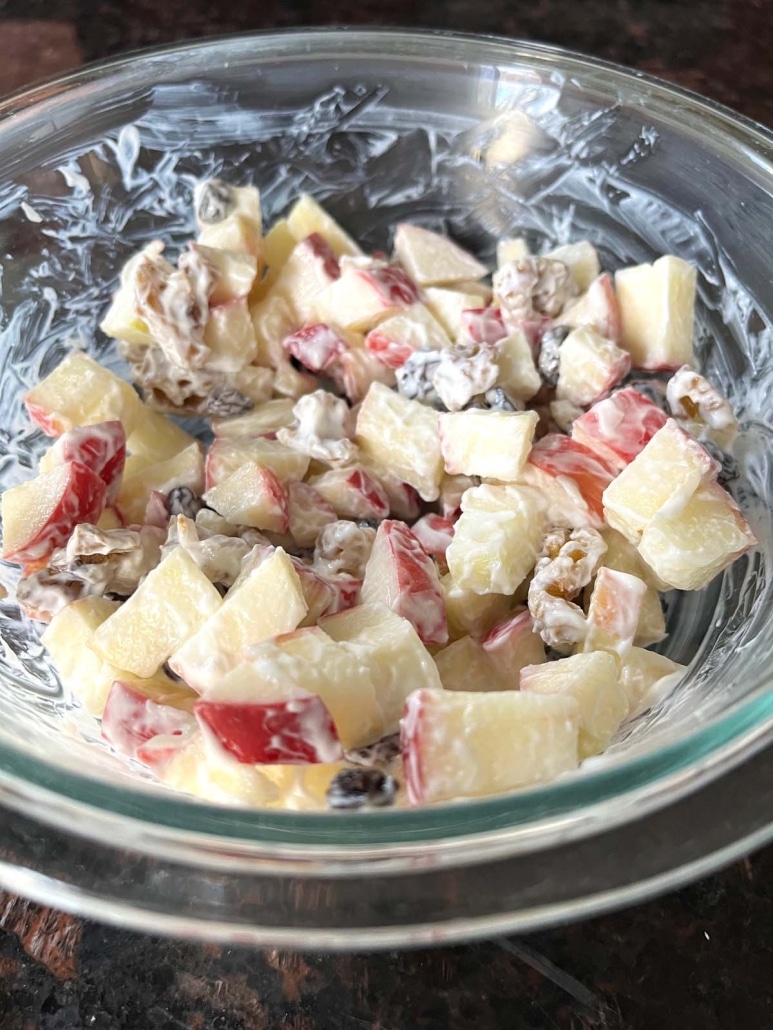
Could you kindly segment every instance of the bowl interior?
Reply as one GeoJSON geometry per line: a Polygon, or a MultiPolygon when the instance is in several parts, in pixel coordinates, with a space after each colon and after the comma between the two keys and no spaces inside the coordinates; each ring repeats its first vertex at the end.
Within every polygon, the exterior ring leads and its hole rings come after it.
{"type": "MultiPolygon", "coordinates": [[[[687,680],[649,712],[624,727],[607,755],[565,782],[514,797],[356,818],[221,810],[169,792],[115,757],[99,741],[97,724],[67,700],[42,650],[35,625],[21,618],[11,599],[0,604],[0,770],[50,791],[149,821],[259,840],[353,842],[415,840],[576,815],[590,804],[687,767],[769,720],[771,424],[772,408],[770,242],[773,238],[773,181],[769,138],[706,104],[651,81],[546,48],[427,35],[307,33],[216,41],[113,63],[7,104],[0,122],[0,245],[2,285],[0,488],[27,478],[47,440],[23,416],[22,395],[62,359],[72,341],[121,371],[113,346],[95,328],[126,258],[154,237],[178,247],[192,232],[191,199],[194,181],[207,175],[260,186],[266,221],[282,213],[302,190],[317,196],[366,248],[388,248],[391,225],[405,218],[449,233],[487,260],[502,236],[525,235],[534,247],[589,238],[609,269],[675,252],[699,267],[698,354],[706,372],[730,398],[743,427],[734,461],[727,464],[728,487],[741,503],[761,543],[702,593],[669,596],[667,654],[692,666],[687,680]]],[[[10,587],[17,572],[6,564],[0,574],[10,587]]]]}

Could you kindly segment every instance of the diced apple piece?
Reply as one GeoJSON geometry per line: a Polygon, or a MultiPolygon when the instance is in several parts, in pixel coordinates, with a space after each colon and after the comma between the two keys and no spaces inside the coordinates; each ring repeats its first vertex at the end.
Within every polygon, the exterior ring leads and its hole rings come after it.
{"type": "Polygon", "coordinates": [[[603,338],[594,329],[578,328],[569,333],[559,350],[559,369],[557,385],[557,397],[579,406],[586,406],[594,403],[605,396],[623,379],[630,369],[630,356],[610,340],[603,338]]]}
{"type": "Polygon", "coordinates": [[[594,329],[604,338],[618,344],[621,339],[621,317],[614,285],[611,276],[607,273],[603,273],[594,280],[583,294],[566,308],[560,317],[561,324],[576,328],[582,327],[594,329]]]}
{"type": "Polygon", "coordinates": [[[542,512],[537,499],[527,488],[513,485],[493,485],[489,484],[468,490],[462,498],[462,514],[456,524],[454,538],[446,552],[446,559],[454,582],[459,586],[477,593],[513,594],[532,569],[541,544],[543,524],[542,512]]]}
{"type": "Polygon", "coordinates": [[[132,596],[96,630],[91,646],[107,661],[138,676],[149,677],[221,607],[221,596],[183,547],[173,549],[146,577],[132,596]]]}
{"type": "Polygon", "coordinates": [[[524,332],[518,331],[506,336],[495,345],[496,362],[499,369],[497,385],[502,387],[509,396],[524,403],[532,398],[539,390],[542,384],[541,378],[534,363],[532,348],[524,332]]]}
{"type": "Polygon", "coordinates": [[[513,238],[508,238],[498,241],[496,250],[497,262],[498,267],[513,261],[518,261],[531,256],[531,251],[527,242],[524,237],[517,237],[513,238]]]}
{"type": "Polygon", "coordinates": [[[437,568],[408,527],[400,521],[386,520],[380,524],[366,567],[361,596],[365,604],[383,603],[411,623],[424,644],[444,645],[448,639],[444,598],[438,579],[437,568]]]}
{"type": "Polygon", "coordinates": [[[698,442],[678,426],[674,420],[669,419],[640,452],[605,489],[603,496],[604,515],[609,525],[620,532],[632,543],[638,544],[642,533],[655,515],[661,512],[665,515],[675,516],[682,510],[699,486],[715,479],[719,468],[718,464],[698,442]]]}
{"type": "Polygon", "coordinates": [[[107,695],[114,680],[121,678],[122,671],[104,660],[88,646],[97,628],[120,607],[119,602],[96,596],[89,596],[70,603],[55,614],[43,633],[41,639],[51,658],[63,687],[68,690],[78,699],[89,714],[100,717],[103,711],[107,695]]]}
{"type": "Polygon", "coordinates": [[[313,312],[308,317],[315,317],[320,321],[337,325],[346,330],[367,332],[384,319],[416,304],[420,300],[417,287],[400,268],[393,266],[358,267],[354,265],[347,265],[343,270],[339,278],[322,290],[316,299],[313,312]]]}
{"type": "Polygon", "coordinates": [[[576,654],[566,658],[522,669],[520,676],[521,691],[527,695],[560,696],[573,699],[579,704],[579,754],[582,759],[598,753],[607,747],[628,713],[628,696],[618,680],[618,666],[612,655],[602,651],[584,654],[576,654]]]}
{"type": "Polygon", "coordinates": [[[258,262],[256,257],[252,254],[192,244],[200,255],[216,273],[214,285],[209,300],[211,309],[249,296],[258,271],[258,262]]]}
{"type": "Polygon", "coordinates": [[[546,258],[560,261],[568,267],[581,293],[585,292],[598,277],[600,273],[600,263],[596,249],[589,241],[585,240],[557,247],[546,254],[546,258]]]}
{"type": "Polygon", "coordinates": [[[302,480],[308,469],[310,458],[275,441],[260,437],[221,437],[216,439],[208,450],[205,466],[205,483],[208,490],[228,477],[245,464],[252,462],[271,469],[282,482],[302,480]]]}
{"type": "Polygon", "coordinates": [[[607,551],[603,559],[603,565],[611,569],[638,577],[648,585],[642,603],[634,644],[643,647],[661,641],[666,635],[664,614],[658,588],[667,588],[661,583],[641,557],[636,547],[615,530],[607,529],[601,533],[607,545],[607,551]]]}
{"type": "Polygon", "coordinates": [[[455,520],[450,518],[433,513],[428,513],[414,523],[411,527],[411,531],[427,554],[434,558],[440,565],[445,566],[445,553],[453,538],[455,520]]]}
{"type": "Polygon", "coordinates": [[[293,421],[293,412],[294,402],[292,398],[282,397],[266,401],[244,415],[213,419],[211,425],[215,436],[227,438],[240,437],[253,437],[270,434],[280,428],[290,425],[293,421]]]}
{"type": "MultiPolygon", "coordinates": [[[[507,689],[499,681],[496,668],[478,641],[469,636],[463,636],[439,651],[433,657],[443,687],[447,690],[461,692],[479,692],[507,689]]],[[[515,686],[517,689],[518,681],[516,674],[515,686]]]]}
{"type": "Polygon", "coordinates": [[[466,490],[478,484],[472,477],[461,475],[450,476],[445,471],[441,478],[440,493],[438,503],[443,516],[449,518],[456,519],[461,511],[461,499],[466,490]]]}
{"type": "Polygon", "coordinates": [[[311,233],[307,233],[296,239],[292,233],[286,219],[277,219],[263,238],[262,245],[262,256],[264,267],[264,273],[262,277],[254,282],[250,294],[250,301],[253,305],[264,297],[275,282],[296,244],[301,239],[311,233]]]}
{"type": "Polygon", "coordinates": [[[289,504],[286,490],[274,472],[253,462],[247,462],[236,471],[206,492],[204,499],[207,504],[235,525],[243,525],[278,533],[287,533],[289,524],[289,504]]]}
{"type": "Polygon", "coordinates": [[[234,187],[222,181],[212,179],[197,184],[194,195],[194,203],[199,231],[198,240],[203,246],[255,255],[261,255],[262,221],[259,191],[254,187],[234,187]]]}
{"type": "Polygon", "coordinates": [[[146,508],[148,496],[152,490],[166,494],[175,487],[186,486],[198,495],[202,493],[204,485],[204,459],[199,444],[195,442],[184,450],[167,460],[150,464],[143,459],[131,458],[126,461],[126,468],[116,506],[127,525],[141,522],[146,508]]]}
{"type": "Polygon", "coordinates": [[[283,266],[272,291],[285,297],[295,315],[298,324],[310,323],[315,321],[336,322],[334,319],[317,319],[315,315],[318,300],[339,277],[340,269],[337,258],[325,239],[318,234],[312,234],[299,242],[283,266]]]}
{"type": "Polygon", "coordinates": [[[339,518],[350,519],[384,519],[389,513],[389,504],[387,496],[380,484],[359,465],[333,469],[311,479],[310,484],[335,511],[339,518]]]}
{"type": "Polygon", "coordinates": [[[183,430],[170,418],[142,404],[140,415],[130,436],[127,441],[127,449],[131,455],[139,455],[152,463],[164,461],[177,455],[195,442],[195,438],[183,430]]]}
{"type": "Polygon", "coordinates": [[[606,462],[614,467],[621,469],[631,462],[668,420],[668,416],[655,404],[632,387],[627,387],[600,401],[572,423],[572,437],[578,442],[596,453],[606,462]]]}
{"type": "Polygon", "coordinates": [[[262,683],[254,674],[251,666],[243,666],[232,673],[195,706],[196,717],[205,734],[212,734],[219,745],[238,762],[246,764],[304,764],[336,761],[343,758],[343,751],[331,715],[321,698],[295,685],[262,683]]]}
{"type": "Polygon", "coordinates": [[[325,580],[332,588],[334,592],[333,600],[328,605],[325,614],[330,615],[350,609],[360,604],[360,596],[362,580],[357,577],[344,573],[332,575],[326,575],[325,580]]]}
{"type": "Polygon", "coordinates": [[[244,560],[242,573],[227,594],[221,606],[172,656],[170,662],[171,668],[198,692],[210,691],[229,672],[244,661],[247,648],[271,637],[294,630],[302,621],[308,610],[297,571],[288,555],[280,547],[261,561],[254,551],[244,560]]]}
{"type": "Polygon", "coordinates": [[[602,499],[605,490],[613,480],[616,470],[607,465],[599,456],[571,438],[558,434],[547,434],[533,446],[529,458],[529,463],[558,480],[569,480],[576,487],[589,510],[598,522],[603,521],[605,509],[602,499]]]}
{"type": "Polygon", "coordinates": [[[258,344],[252,320],[247,305],[246,298],[240,297],[211,309],[204,333],[204,342],[210,351],[206,363],[208,368],[218,371],[229,372],[237,372],[254,361],[258,353],[258,344]]]}
{"type": "Polygon", "coordinates": [[[370,672],[363,660],[350,649],[336,642],[318,627],[308,627],[259,644],[250,650],[249,664],[259,678],[268,684],[295,685],[320,696],[332,715],[343,748],[356,748],[380,738],[383,720],[370,672]]]}
{"type": "Polygon", "coordinates": [[[40,472],[47,472],[60,465],[75,462],[88,467],[102,479],[106,486],[105,505],[112,505],[116,500],[120,489],[126,454],[126,438],[122,423],[117,420],[74,429],[63,434],[42,457],[40,464],[40,472]]]}
{"type": "Polygon", "coordinates": [[[365,347],[378,358],[381,363],[391,368],[400,368],[413,352],[419,349],[428,349],[439,350],[451,346],[451,342],[440,324],[423,304],[416,303],[403,311],[386,319],[368,333],[365,338],[365,347]]]}
{"type": "Polygon", "coordinates": [[[174,748],[174,738],[179,738],[178,747],[182,746],[197,729],[193,711],[196,694],[183,684],[176,682],[160,673],[155,679],[144,680],[116,678],[109,691],[102,716],[102,735],[118,751],[151,766],[162,764],[170,758],[174,748]],[[142,746],[158,737],[169,738],[164,741],[165,747],[147,749],[142,746]]]}
{"type": "Polygon", "coordinates": [[[349,346],[337,331],[322,323],[317,323],[312,325],[308,325],[287,336],[283,341],[284,349],[310,371],[317,373],[326,371],[349,346]]]}
{"type": "Polygon", "coordinates": [[[630,650],[637,633],[643,604],[648,587],[639,577],[602,566],[597,573],[588,609],[586,638],[581,649],[586,652],[604,651],[622,659],[630,650]]]}
{"type": "Polygon", "coordinates": [[[638,647],[633,647],[623,660],[620,675],[620,682],[627,694],[630,714],[646,708],[659,699],[662,693],[661,687],[667,689],[676,683],[686,672],[686,667],[661,654],[638,647]]]}
{"type": "Polygon", "coordinates": [[[448,237],[409,223],[401,223],[396,226],[394,241],[395,257],[419,286],[449,285],[468,280],[480,279],[488,274],[488,269],[448,237]]]}
{"type": "Polygon", "coordinates": [[[721,571],[757,544],[757,539],[730,495],[715,483],[708,482],[700,486],[685,504],[674,510],[670,503],[654,515],[645,528],[638,546],[642,557],[664,583],[673,588],[684,590],[701,590],[721,571]]]}
{"type": "MultiPolygon", "coordinates": [[[[247,765],[236,761],[219,746],[212,748],[201,733],[197,733],[159,772],[159,778],[170,787],[220,805],[260,807],[284,806],[285,798],[280,795],[280,788],[268,777],[267,772],[277,769],[297,769],[301,767],[247,765]]],[[[315,766],[302,767],[310,769],[330,769],[329,765],[315,766]]]]}
{"type": "Polygon", "coordinates": [[[542,696],[515,691],[493,692],[463,692],[418,690],[409,696],[401,726],[404,772],[408,798],[412,804],[493,794],[552,780],[576,768],[578,761],[579,706],[572,697],[542,696]]]}
{"type": "Polygon", "coordinates": [[[455,583],[451,574],[441,576],[440,583],[444,595],[450,640],[454,641],[466,635],[470,635],[476,638],[483,636],[496,622],[506,617],[512,603],[512,598],[502,594],[479,594],[461,587],[455,583]]]}
{"type": "Polygon", "coordinates": [[[81,351],[73,351],[46,377],[25,395],[24,402],[31,420],[50,436],[57,436],[76,427],[120,419],[128,436],[141,416],[142,402],[129,384],[81,351]]]}
{"type": "Polygon", "coordinates": [[[375,355],[365,348],[353,348],[341,354],[333,366],[329,369],[329,374],[337,386],[353,405],[359,404],[367,394],[372,383],[377,382],[387,387],[395,386],[396,378],[394,370],[383,364],[375,355]]]}
{"type": "Polygon", "coordinates": [[[300,581],[303,596],[308,608],[307,614],[298,625],[304,627],[316,625],[322,615],[330,610],[336,596],[336,591],[327,578],[305,563],[299,557],[291,556],[291,561],[300,581]]]}
{"type": "Polygon", "coordinates": [[[378,383],[373,383],[358,412],[356,442],[366,456],[383,465],[402,480],[415,488],[425,501],[437,500],[443,467],[436,415],[434,410],[416,401],[409,400],[378,383]]]}
{"type": "Polygon", "coordinates": [[[442,413],[438,415],[440,445],[446,472],[494,479],[510,483],[518,479],[529,454],[538,421],[536,411],[510,412],[469,409],[464,411],[442,413]]]}
{"type": "Polygon", "coordinates": [[[299,547],[313,547],[324,526],[336,521],[338,517],[334,507],[328,503],[319,491],[308,483],[290,482],[287,487],[288,503],[288,532],[299,547]]]}
{"type": "Polygon", "coordinates": [[[78,462],[68,462],[3,492],[1,502],[2,507],[3,545],[2,558],[20,564],[40,562],[49,556],[53,550],[64,545],[77,524],[83,522],[94,524],[98,521],[104,507],[106,490],[104,481],[97,473],[78,462]]]}
{"type": "Polygon", "coordinates": [[[480,308],[481,298],[478,293],[467,290],[438,287],[428,287],[424,292],[424,301],[431,312],[452,340],[461,341],[464,336],[464,311],[480,308]]]}
{"type": "Polygon", "coordinates": [[[288,227],[298,242],[314,233],[323,236],[338,258],[346,255],[359,256],[362,252],[360,248],[316,200],[307,194],[301,194],[291,210],[287,218],[288,227]]]}
{"type": "Polygon", "coordinates": [[[390,508],[390,512],[393,516],[410,522],[418,518],[421,508],[421,499],[415,488],[402,480],[398,475],[377,461],[368,456],[360,455],[360,463],[365,470],[377,480],[383,488],[388,498],[390,508]]]}
{"type": "Polygon", "coordinates": [[[376,700],[382,712],[381,736],[397,731],[406,696],[416,688],[440,689],[442,685],[433,661],[410,622],[382,604],[363,604],[321,619],[320,626],[331,638],[356,654],[368,669],[374,686],[376,700]]]}
{"type": "Polygon", "coordinates": [[[528,610],[520,610],[510,614],[493,625],[482,637],[480,641],[483,650],[491,661],[503,689],[518,689],[520,670],[528,665],[537,665],[545,661],[545,649],[542,640],[534,628],[532,617],[528,610]]]}
{"type": "Polygon", "coordinates": [[[615,285],[620,309],[622,346],[630,353],[634,367],[649,369],[675,369],[685,364],[694,365],[693,348],[693,331],[697,273],[692,265],[675,256],[665,255],[651,264],[645,264],[620,270],[615,275],[615,285]]]}
{"type": "Polygon", "coordinates": [[[283,343],[285,338],[299,328],[300,320],[286,295],[277,291],[275,286],[256,304],[251,307],[250,312],[257,342],[256,364],[278,368],[286,359],[283,343]]]}

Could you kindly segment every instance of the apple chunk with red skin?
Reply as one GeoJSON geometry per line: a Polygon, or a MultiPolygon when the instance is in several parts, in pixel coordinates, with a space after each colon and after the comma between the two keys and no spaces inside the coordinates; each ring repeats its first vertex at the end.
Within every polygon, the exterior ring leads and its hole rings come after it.
{"type": "Polygon", "coordinates": [[[603,460],[621,470],[632,461],[668,420],[668,416],[655,404],[632,387],[627,387],[600,401],[573,422],[571,433],[574,440],[598,454],[603,460]]]}
{"type": "Polygon", "coordinates": [[[183,684],[177,684],[165,677],[141,682],[134,680],[115,680],[107,697],[101,725],[103,737],[120,752],[152,766],[163,764],[176,750],[174,740],[168,739],[168,747],[146,750],[142,746],[157,737],[178,738],[177,747],[181,746],[197,728],[192,712],[197,695],[183,684]]]}
{"type": "Polygon", "coordinates": [[[444,645],[449,640],[444,598],[435,565],[411,530],[398,520],[386,520],[380,524],[366,567],[361,596],[364,604],[383,603],[412,624],[424,644],[444,645]]]}
{"type": "Polygon", "coordinates": [[[586,292],[569,306],[560,317],[561,324],[574,328],[587,327],[595,329],[603,338],[619,343],[621,335],[621,319],[620,310],[612,278],[608,273],[603,273],[591,283],[586,292]]]}
{"type": "Polygon", "coordinates": [[[55,549],[64,545],[77,524],[82,523],[96,524],[104,508],[106,489],[104,481],[98,474],[79,462],[68,462],[2,493],[3,559],[22,564],[41,561],[49,556],[55,549]]]}
{"type": "Polygon", "coordinates": [[[289,525],[289,504],[287,492],[276,474],[269,468],[251,461],[244,464],[229,476],[205,492],[204,499],[207,504],[234,524],[247,526],[272,532],[286,533],[289,525]]]}
{"type": "Polygon", "coordinates": [[[602,497],[605,489],[615,477],[616,469],[611,468],[601,457],[571,438],[558,434],[547,434],[533,446],[529,456],[529,462],[552,477],[566,477],[573,481],[590,511],[601,521],[604,517],[604,508],[602,497]]]}
{"type": "Polygon", "coordinates": [[[103,479],[106,487],[105,505],[113,505],[118,498],[126,456],[126,435],[122,424],[118,419],[73,429],[63,434],[43,456],[40,463],[40,471],[45,472],[68,462],[77,462],[88,467],[103,479]]]}
{"type": "Polygon", "coordinates": [[[294,684],[268,683],[262,681],[252,666],[246,665],[236,669],[195,705],[196,718],[205,734],[211,734],[220,746],[239,762],[246,764],[305,764],[339,761],[344,755],[330,711],[320,697],[294,684]]]}

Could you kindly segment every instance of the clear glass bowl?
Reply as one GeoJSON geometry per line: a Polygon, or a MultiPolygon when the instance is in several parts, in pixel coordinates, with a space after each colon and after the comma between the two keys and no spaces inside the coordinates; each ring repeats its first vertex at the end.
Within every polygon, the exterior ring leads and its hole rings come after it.
{"type": "Polygon", "coordinates": [[[691,665],[687,680],[652,711],[624,728],[608,754],[554,785],[502,797],[408,811],[303,814],[217,807],[166,790],[119,760],[100,744],[95,725],[65,699],[32,628],[6,600],[0,614],[0,801],[4,806],[0,883],[40,900],[148,930],[318,947],[414,943],[536,925],[610,905],[670,883],[768,827],[759,817],[732,826],[722,843],[711,837],[710,821],[681,800],[760,750],[773,734],[770,600],[772,415],[770,243],[773,238],[773,140],[769,132],[695,96],[634,73],[548,47],[455,35],[340,30],[255,35],[183,45],[98,65],[16,96],[0,105],[0,227],[2,282],[0,488],[24,479],[45,442],[22,417],[21,395],[61,359],[71,338],[117,369],[122,365],[96,327],[124,259],[155,235],[179,243],[191,232],[191,185],[204,175],[260,184],[267,218],[282,212],[300,191],[312,192],[368,247],[385,247],[392,223],[407,218],[445,229],[486,258],[501,235],[525,234],[533,244],[591,238],[609,269],[674,251],[700,268],[699,347],[701,364],[730,397],[743,427],[731,483],[762,543],[702,593],[670,598],[667,654],[691,665]],[[689,837],[691,858],[675,847],[689,837]]]}

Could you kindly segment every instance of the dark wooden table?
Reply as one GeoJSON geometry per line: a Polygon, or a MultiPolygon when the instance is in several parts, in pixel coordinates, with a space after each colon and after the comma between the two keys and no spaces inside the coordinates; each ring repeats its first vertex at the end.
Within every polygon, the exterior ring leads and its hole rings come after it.
{"type": "MultiPolygon", "coordinates": [[[[341,956],[252,951],[170,941],[104,928],[0,893],[0,1030],[425,1030],[672,1030],[763,1030],[773,1026],[773,856],[772,847],[678,893],[604,918],[528,936],[433,951],[341,956]]],[[[463,0],[285,0],[233,3],[207,0],[0,0],[0,93],[84,62],[130,49],[195,36],[262,28],[333,23],[437,27],[545,40],[643,69],[703,93],[773,126],[773,4],[768,0],[496,0],[484,4],[463,0]]]]}

